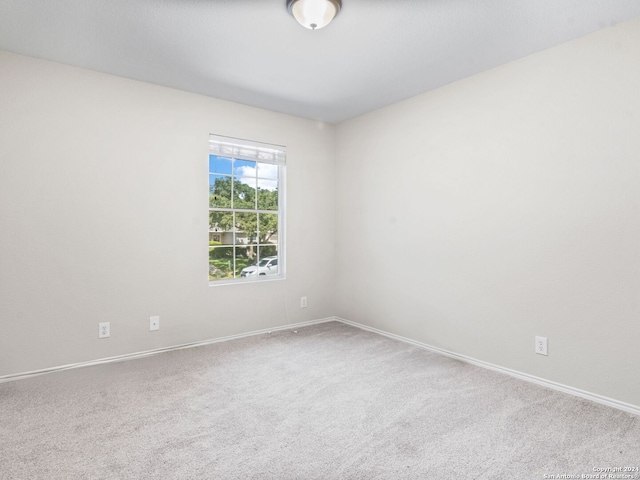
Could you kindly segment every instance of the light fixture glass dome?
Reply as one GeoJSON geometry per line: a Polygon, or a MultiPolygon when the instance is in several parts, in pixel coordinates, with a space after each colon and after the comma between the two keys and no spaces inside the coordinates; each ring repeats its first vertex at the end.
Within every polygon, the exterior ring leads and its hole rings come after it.
{"type": "Polygon", "coordinates": [[[289,11],[301,25],[306,28],[314,30],[322,28],[329,24],[341,9],[342,4],[341,0],[287,0],[287,7],[289,11]]]}

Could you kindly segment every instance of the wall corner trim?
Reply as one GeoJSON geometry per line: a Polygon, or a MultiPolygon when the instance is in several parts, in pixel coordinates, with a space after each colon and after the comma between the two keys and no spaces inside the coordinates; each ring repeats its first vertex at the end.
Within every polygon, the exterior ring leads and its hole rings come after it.
{"type": "Polygon", "coordinates": [[[554,390],[559,391],[636,415],[640,417],[640,407],[597,394],[554,382],[521,372],[496,365],[432,346],[427,344],[336,316],[333,316],[314,320],[285,325],[239,334],[169,347],[99,359],[15,374],[0,376],[0,383],[24,379],[55,372],[109,363],[113,363],[141,358],[171,351],[208,345],[272,332],[292,329],[335,321],[377,334],[476,366],[501,373],[554,390]]]}

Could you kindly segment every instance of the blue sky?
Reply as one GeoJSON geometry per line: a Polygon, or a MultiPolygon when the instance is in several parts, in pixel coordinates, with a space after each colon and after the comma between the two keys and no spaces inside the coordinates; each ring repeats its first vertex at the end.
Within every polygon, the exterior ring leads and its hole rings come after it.
{"type": "MultiPolygon", "coordinates": [[[[258,188],[272,191],[277,188],[278,166],[264,163],[258,163],[254,161],[232,159],[209,154],[209,173],[229,175],[234,174],[240,182],[249,185],[254,188],[256,187],[256,175],[258,178],[258,188]]],[[[216,176],[210,175],[210,184],[215,180],[216,176]]]]}

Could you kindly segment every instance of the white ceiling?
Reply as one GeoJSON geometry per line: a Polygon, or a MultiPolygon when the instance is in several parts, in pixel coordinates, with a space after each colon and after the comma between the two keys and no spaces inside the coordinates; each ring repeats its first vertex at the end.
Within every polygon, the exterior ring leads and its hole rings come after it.
{"type": "Polygon", "coordinates": [[[0,0],[0,49],[69,64],[317,120],[339,122],[597,30],[640,16],[640,0],[343,0],[343,9],[334,22],[322,30],[310,31],[298,25],[288,13],[282,0],[0,0]]]}

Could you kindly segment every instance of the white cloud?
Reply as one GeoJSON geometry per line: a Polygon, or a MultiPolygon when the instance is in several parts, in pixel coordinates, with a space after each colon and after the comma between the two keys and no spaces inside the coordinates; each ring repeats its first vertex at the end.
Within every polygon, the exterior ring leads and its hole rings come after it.
{"type": "MultiPolygon", "coordinates": [[[[242,183],[249,185],[253,187],[255,186],[256,170],[256,167],[244,166],[236,168],[236,175],[242,176],[238,180],[242,183]],[[251,179],[247,178],[241,178],[244,177],[251,177],[251,179]]],[[[260,164],[260,177],[277,177],[278,169],[278,165],[264,164],[260,164]]],[[[258,178],[258,188],[273,191],[277,189],[277,180],[266,179],[258,178]]]]}

